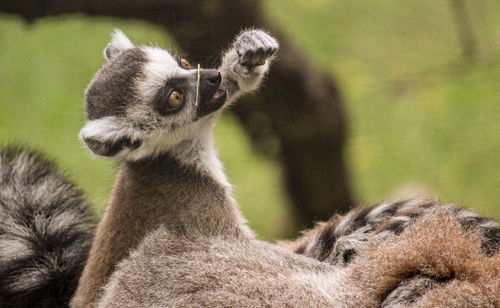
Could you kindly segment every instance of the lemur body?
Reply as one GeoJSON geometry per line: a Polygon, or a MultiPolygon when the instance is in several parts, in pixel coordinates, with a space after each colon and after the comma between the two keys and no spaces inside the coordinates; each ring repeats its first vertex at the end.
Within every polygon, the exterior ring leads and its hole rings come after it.
{"type": "Polygon", "coordinates": [[[116,264],[136,248],[147,234],[162,226],[175,234],[184,235],[195,234],[225,238],[233,238],[243,241],[251,239],[255,236],[246,225],[238,207],[231,195],[231,187],[226,178],[214,147],[213,130],[217,117],[224,108],[242,94],[256,89],[269,66],[270,59],[278,47],[277,41],[262,31],[255,30],[245,32],[237,38],[232,47],[224,56],[219,70],[201,70],[199,89],[197,89],[198,70],[189,68],[166,51],[156,48],[134,46],[121,32],[117,32],[105,51],[108,61],[93,79],[86,92],[88,121],[80,134],[81,138],[94,154],[122,161],[108,207],[99,227],[76,294],[72,301],[72,307],[88,307],[94,303],[116,264]],[[199,102],[195,100],[199,90],[199,102]]]}

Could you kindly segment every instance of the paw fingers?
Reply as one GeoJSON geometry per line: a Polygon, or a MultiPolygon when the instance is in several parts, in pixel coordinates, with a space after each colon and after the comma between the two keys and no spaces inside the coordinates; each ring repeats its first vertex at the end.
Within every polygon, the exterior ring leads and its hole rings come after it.
{"type": "Polygon", "coordinates": [[[262,30],[251,30],[240,35],[235,43],[235,48],[239,57],[238,63],[243,66],[253,67],[265,64],[266,60],[270,57],[275,54],[278,49],[278,44],[276,40],[262,30]]]}

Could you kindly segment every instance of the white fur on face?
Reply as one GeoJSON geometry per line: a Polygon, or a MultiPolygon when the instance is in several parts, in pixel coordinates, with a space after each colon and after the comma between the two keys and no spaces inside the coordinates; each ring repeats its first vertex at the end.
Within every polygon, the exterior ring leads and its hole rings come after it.
{"type": "Polygon", "coordinates": [[[171,54],[162,49],[153,47],[140,47],[146,53],[147,61],[143,71],[144,77],[137,81],[136,90],[145,101],[152,101],[160,88],[165,85],[165,83],[168,79],[175,78],[184,77],[187,75],[185,70],[181,68],[171,54]]]}
{"type": "Polygon", "coordinates": [[[160,118],[155,114],[146,115],[152,109],[147,107],[147,102],[151,102],[169,79],[178,78],[192,78],[194,70],[186,70],[180,67],[175,59],[166,51],[159,48],[149,47],[142,47],[146,54],[148,61],[144,68],[144,78],[138,80],[136,89],[146,106],[136,105],[128,110],[127,116],[138,121],[148,118],[153,118],[163,123],[158,123],[159,128],[152,130],[142,139],[143,143],[140,147],[127,155],[127,159],[135,160],[149,156],[156,156],[162,153],[168,152],[187,165],[198,165],[213,175],[215,179],[225,186],[230,186],[223,171],[222,165],[217,156],[213,140],[213,127],[219,112],[194,121],[196,110],[194,92],[183,93],[185,106],[179,113],[160,118]],[[176,123],[178,128],[170,129],[171,123],[176,123]]]}
{"type": "Polygon", "coordinates": [[[128,121],[158,131],[153,133],[154,136],[162,136],[163,142],[167,139],[175,139],[169,144],[174,144],[180,142],[178,136],[190,137],[188,135],[197,133],[189,127],[195,118],[196,112],[195,99],[194,72],[181,68],[173,57],[166,51],[159,48],[149,47],[140,47],[145,52],[147,61],[143,68],[142,76],[136,80],[135,91],[137,99],[136,103],[128,107],[127,112],[128,121]],[[161,116],[152,104],[159,91],[172,79],[181,79],[192,80],[193,84],[192,88],[184,89],[183,94],[183,107],[178,113],[161,116]],[[166,135],[171,133],[175,135],[172,137],[166,135]]]}
{"type": "MultiPolygon", "coordinates": [[[[144,132],[133,128],[129,123],[121,118],[113,116],[109,116],[94,120],[88,121],[84,127],[80,130],[79,139],[85,144],[88,139],[99,141],[105,143],[113,143],[125,137],[132,141],[143,140],[145,137],[144,132]]],[[[114,155],[113,157],[101,156],[96,153],[91,154],[110,159],[126,160],[130,156],[131,150],[127,148],[114,155]]]]}
{"type": "Polygon", "coordinates": [[[125,148],[112,157],[104,157],[108,158],[122,160],[139,160],[146,157],[154,157],[167,152],[186,165],[196,165],[210,174],[220,183],[226,187],[230,187],[217,154],[214,143],[213,136],[213,128],[215,120],[215,116],[208,116],[174,131],[164,128],[148,131],[142,131],[128,125],[127,121],[117,117],[111,116],[87,122],[80,132],[79,136],[83,143],[85,139],[90,139],[112,143],[125,137],[133,141],[140,140],[142,143],[140,147],[134,150],[125,148]]]}

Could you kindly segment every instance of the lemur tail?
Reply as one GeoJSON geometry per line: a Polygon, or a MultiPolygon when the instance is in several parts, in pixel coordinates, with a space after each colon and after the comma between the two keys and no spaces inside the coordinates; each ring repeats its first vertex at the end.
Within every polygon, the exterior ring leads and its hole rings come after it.
{"type": "Polygon", "coordinates": [[[56,169],[55,165],[36,152],[15,147],[0,148],[0,307],[66,307],[75,290],[92,242],[95,226],[93,215],[81,192],[56,169]]]}

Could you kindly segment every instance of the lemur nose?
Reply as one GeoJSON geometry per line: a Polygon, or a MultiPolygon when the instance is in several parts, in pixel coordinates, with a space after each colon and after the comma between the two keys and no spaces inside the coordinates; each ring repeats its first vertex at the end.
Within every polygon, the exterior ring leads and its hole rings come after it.
{"type": "Polygon", "coordinates": [[[201,76],[202,78],[206,80],[206,82],[210,85],[214,85],[219,84],[221,80],[221,76],[220,72],[214,69],[209,69],[211,70],[204,70],[204,71],[201,76]]]}

